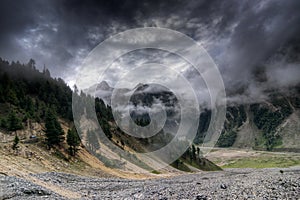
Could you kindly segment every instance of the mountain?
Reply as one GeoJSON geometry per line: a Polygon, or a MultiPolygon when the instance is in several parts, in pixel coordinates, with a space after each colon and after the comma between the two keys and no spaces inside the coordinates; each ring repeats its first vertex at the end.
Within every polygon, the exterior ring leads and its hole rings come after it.
{"type": "MultiPolygon", "coordinates": [[[[251,148],[261,150],[286,151],[300,151],[300,119],[300,86],[286,88],[287,92],[280,89],[282,88],[266,91],[267,96],[264,100],[229,103],[227,106],[226,117],[222,133],[216,146],[224,147],[251,148]]],[[[173,127],[173,131],[176,132],[176,127],[181,119],[175,118],[177,114],[178,103],[175,95],[162,86],[155,84],[140,84],[131,90],[132,95],[130,99],[132,104],[138,109],[138,105],[151,108],[156,100],[159,99],[161,104],[169,106],[167,110],[169,119],[166,123],[164,127],[173,127]]],[[[208,108],[201,112],[197,135],[194,141],[197,144],[201,144],[206,134],[210,120],[211,111],[208,108]]],[[[134,119],[139,120],[149,121],[149,115],[144,113],[139,115],[133,110],[130,116],[134,119]]],[[[267,80],[263,70],[255,72],[256,80],[261,83],[267,80]]],[[[227,94],[229,97],[235,95],[244,93],[245,87],[227,94]]],[[[111,92],[112,87],[109,87],[111,92]]]]}
{"type": "MultiPolygon", "coordinates": [[[[278,91],[274,91],[269,95],[267,99],[261,102],[230,105],[227,107],[226,118],[221,136],[218,141],[217,145],[220,147],[227,147],[250,148],[263,150],[286,151],[291,151],[300,152],[300,147],[299,136],[300,126],[299,116],[300,110],[300,92],[299,87],[289,89],[293,91],[290,96],[278,91]]],[[[195,140],[196,143],[201,143],[210,121],[210,110],[202,113],[202,123],[199,124],[198,136],[195,140]]]]}
{"type": "Polygon", "coordinates": [[[110,101],[113,90],[113,88],[109,86],[107,82],[105,81],[103,81],[98,84],[96,84],[88,88],[83,90],[85,93],[90,94],[97,97],[101,97],[102,100],[105,101],[106,104],[110,104],[110,101]]]}
{"type": "MultiPolygon", "coordinates": [[[[56,156],[71,163],[74,158],[82,161],[86,164],[97,158],[103,167],[132,172],[151,173],[161,164],[157,161],[151,162],[142,159],[137,153],[153,152],[167,145],[174,137],[180,123],[180,106],[176,97],[168,88],[155,84],[139,84],[132,89],[123,88],[119,90],[123,96],[130,95],[131,117],[138,126],[146,126],[150,123],[149,111],[158,107],[167,110],[167,120],[163,128],[156,135],[146,138],[136,138],[122,131],[114,119],[111,106],[101,98],[95,97],[74,89],[74,94],[62,79],[52,79],[48,70],[41,72],[37,70],[33,62],[24,65],[17,62],[10,63],[0,59],[0,135],[12,145],[18,136],[21,143],[29,142],[28,148],[33,149],[39,148],[39,152],[51,150],[51,155],[56,156]],[[76,120],[81,122],[81,126],[76,133],[81,136],[81,143],[74,143],[73,138],[69,139],[69,132],[75,131],[72,112],[72,93],[74,97],[73,102],[78,103],[75,108],[80,118],[76,120]],[[95,110],[97,119],[90,118],[85,113],[91,110],[95,110]],[[100,124],[104,134],[100,134],[97,124],[100,124]],[[53,132],[58,136],[50,138],[53,132]],[[71,148],[78,150],[71,154],[71,148]],[[86,105],[82,102],[91,102],[86,105]],[[88,107],[93,104],[96,107],[88,107]],[[73,141],[74,148],[70,142],[73,141]]],[[[287,151],[299,151],[299,127],[300,87],[291,87],[289,93],[278,90],[269,91],[267,98],[263,101],[247,103],[232,103],[228,106],[223,131],[217,145],[223,147],[253,148],[260,150],[287,151]]],[[[191,171],[200,170],[220,170],[220,168],[202,156],[201,145],[205,136],[210,120],[211,110],[205,109],[201,112],[198,130],[194,143],[187,149],[183,155],[161,171],[167,173],[177,170],[191,171]]],[[[107,92],[106,98],[110,99],[114,88],[109,86],[105,81],[91,88],[100,94],[104,94],[103,91],[107,92]]],[[[27,147],[18,143],[21,149],[26,149],[27,147]]],[[[182,144],[186,141],[177,141],[182,144]]]]}
{"type": "MultiPolygon", "coordinates": [[[[49,70],[45,69],[41,72],[37,70],[34,61],[30,60],[28,64],[22,64],[18,62],[10,62],[0,59],[0,136],[1,140],[0,147],[2,154],[8,154],[8,160],[14,160],[10,157],[16,155],[23,159],[29,158],[28,153],[48,164],[54,167],[58,157],[64,163],[63,166],[77,166],[76,162],[80,162],[84,166],[89,168],[94,166],[111,174],[116,174],[123,176],[125,171],[129,173],[135,173],[137,172],[152,175],[154,170],[153,165],[159,165],[159,163],[147,163],[141,160],[134,152],[140,152],[147,151],[160,146],[150,146],[151,142],[147,140],[141,140],[131,137],[119,129],[115,122],[109,105],[105,104],[102,99],[92,97],[74,87],[74,93],[61,78],[51,78],[49,70]],[[83,126],[76,130],[72,113],[72,100],[79,104],[76,108],[83,126]],[[86,118],[85,112],[92,109],[96,111],[97,118],[95,122],[86,118]],[[104,132],[107,137],[102,137],[99,130],[95,129],[95,123],[99,123],[104,132]],[[93,101],[96,107],[89,107],[83,106],[82,102],[89,101],[91,106],[93,101]],[[125,150],[120,154],[117,153],[119,149],[125,150]],[[109,141],[115,145],[109,146],[109,141]],[[80,134],[81,141],[77,139],[80,134]],[[145,144],[146,148],[142,145],[145,144]]],[[[176,161],[178,164],[168,166],[160,172],[154,173],[168,173],[179,170],[192,171],[203,169],[204,170],[220,170],[220,168],[206,159],[199,156],[199,152],[187,150],[185,156],[192,155],[198,159],[187,160],[183,157],[176,161]],[[190,163],[194,165],[191,168],[187,166],[190,163]]],[[[103,82],[94,89],[110,92],[113,90],[107,83],[103,82]]],[[[159,135],[149,140],[165,141],[164,137],[169,137],[168,133],[161,131],[159,135]]],[[[75,170],[76,173],[80,173],[80,170],[75,170]]],[[[36,161],[37,165],[41,161],[36,161]]],[[[130,90],[123,89],[125,92],[130,90]]],[[[62,167],[67,170],[68,167],[62,167]]],[[[91,171],[95,172],[95,168],[91,171]]],[[[165,143],[158,143],[162,145],[165,143]]]]}

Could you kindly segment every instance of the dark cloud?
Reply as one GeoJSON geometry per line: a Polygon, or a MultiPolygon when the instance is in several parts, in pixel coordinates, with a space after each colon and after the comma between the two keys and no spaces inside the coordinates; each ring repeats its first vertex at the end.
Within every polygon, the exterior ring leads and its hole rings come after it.
{"type": "Polygon", "coordinates": [[[278,51],[281,46],[286,45],[288,40],[297,37],[300,33],[300,28],[299,24],[300,20],[300,15],[298,11],[300,7],[300,3],[296,1],[288,1],[284,2],[272,1],[274,2],[255,4],[247,7],[240,15],[238,22],[231,35],[228,49],[227,47],[228,52],[224,53],[224,60],[228,62],[227,64],[234,68],[233,72],[240,75],[243,70],[246,74],[258,65],[263,64],[278,51]]]}
{"type": "Polygon", "coordinates": [[[9,60],[19,60],[26,63],[30,58],[34,58],[39,66],[43,66],[44,62],[49,67],[53,75],[65,78],[68,82],[72,79],[77,67],[85,56],[98,44],[113,34],[132,28],[151,26],[170,28],[184,33],[201,43],[208,51],[218,65],[222,73],[227,89],[237,88],[237,86],[248,87],[249,95],[260,94],[261,89],[253,80],[258,68],[263,66],[266,75],[272,84],[279,83],[281,87],[299,83],[296,79],[295,73],[299,72],[299,60],[296,61],[299,54],[300,16],[300,2],[296,0],[282,1],[278,0],[270,1],[242,1],[238,0],[228,1],[210,0],[212,1],[196,0],[187,1],[131,0],[90,1],[76,0],[71,1],[61,0],[44,1],[32,0],[16,1],[2,0],[0,4],[0,56],[9,60]],[[283,69],[285,69],[284,76],[287,81],[276,81],[283,69]]]}

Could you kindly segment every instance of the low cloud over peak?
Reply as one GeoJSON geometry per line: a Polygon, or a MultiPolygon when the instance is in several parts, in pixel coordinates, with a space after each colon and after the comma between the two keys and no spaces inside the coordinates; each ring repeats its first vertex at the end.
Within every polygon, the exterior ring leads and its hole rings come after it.
{"type": "MultiPolygon", "coordinates": [[[[215,0],[209,1],[140,1],[136,0],[116,1],[61,1],[57,0],[51,1],[40,1],[32,0],[18,1],[2,0],[0,8],[0,23],[1,27],[0,40],[0,57],[5,59],[26,62],[31,58],[35,59],[41,68],[45,63],[54,76],[60,76],[70,83],[74,80],[76,71],[82,61],[94,47],[107,38],[119,32],[132,28],[153,26],[173,29],[181,32],[191,37],[204,46],[219,68],[223,77],[226,88],[229,94],[233,91],[244,98],[250,97],[255,98],[263,98],[266,88],[286,88],[299,84],[300,70],[299,58],[300,50],[299,46],[300,24],[300,2],[296,0],[282,1],[278,0],[270,1],[219,1],[215,0]],[[264,74],[263,81],[257,79],[257,72],[261,67],[264,74]]],[[[109,81],[110,85],[122,70],[114,70],[109,81]]],[[[140,60],[148,58],[141,54],[137,54],[140,60]]],[[[194,76],[186,73],[187,78],[194,76]]]]}

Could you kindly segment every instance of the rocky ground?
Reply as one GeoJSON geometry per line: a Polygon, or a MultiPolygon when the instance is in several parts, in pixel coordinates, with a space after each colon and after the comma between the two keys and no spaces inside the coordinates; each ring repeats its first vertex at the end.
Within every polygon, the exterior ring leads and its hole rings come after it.
{"type": "Polygon", "coordinates": [[[0,175],[0,199],[72,199],[76,198],[81,199],[300,199],[300,167],[293,167],[280,169],[279,168],[265,169],[227,169],[221,172],[203,172],[195,174],[180,175],[175,177],[143,180],[133,180],[114,178],[94,178],[74,175],[54,172],[35,174],[31,174],[31,182],[23,179],[11,176],[0,175]],[[59,191],[68,191],[59,195],[59,191]],[[40,183],[47,183],[44,188],[40,183]],[[56,190],[51,188],[56,186],[56,190]]]}

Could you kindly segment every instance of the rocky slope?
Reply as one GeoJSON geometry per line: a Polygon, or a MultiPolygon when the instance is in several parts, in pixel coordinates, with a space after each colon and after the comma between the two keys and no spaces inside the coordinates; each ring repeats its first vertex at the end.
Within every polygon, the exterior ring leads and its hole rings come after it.
{"type": "Polygon", "coordinates": [[[15,177],[0,175],[0,199],[98,199],[195,199],[199,200],[210,199],[296,199],[300,194],[300,167],[293,168],[273,169],[262,169],[258,170],[250,169],[231,169],[221,172],[203,172],[195,174],[189,174],[181,176],[160,179],[138,180],[133,180],[114,178],[95,178],[59,173],[51,173],[31,174],[32,180],[39,180],[35,183],[31,182],[15,177]],[[47,188],[38,184],[40,182],[47,182],[47,188]]]}

